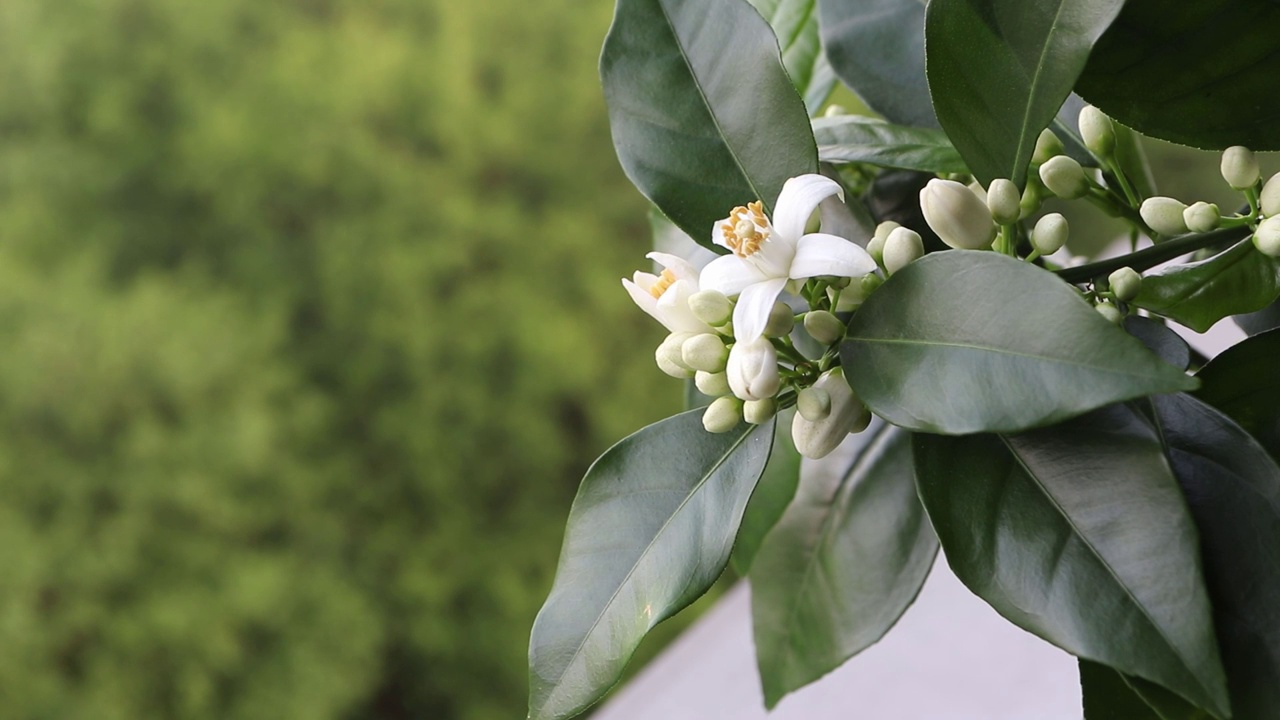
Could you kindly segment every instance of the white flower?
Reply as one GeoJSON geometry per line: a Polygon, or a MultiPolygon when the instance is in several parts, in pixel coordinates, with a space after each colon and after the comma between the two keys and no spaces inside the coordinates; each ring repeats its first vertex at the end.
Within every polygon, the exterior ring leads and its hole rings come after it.
{"type": "Polygon", "coordinates": [[[664,253],[652,252],[645,256],[662,265],[664,269],[660,275],[638,271],[634,273],[633,280],[622,279],[622,284],[638,306],[665,326],[671,333],[715,333],[713,329],[695,316],[689,305],[688,298],[699,291],[698,271],[691,263],[677,256],[664,253]]]}
{"type": "Polygon", "coordinates": [[[801,455],[813,459],[820,459],[834,450],[848,434],[862,431],[870,421],[870,415],[846,382],[841,368],[835,368],[821,376],[811,389],[824,391],[828,395],[829,409],[813,420],[806,418],[804,413],[798,411],[793,420],[792,431],[793,442],[801,455]]]}
{"type": "Polygon", "coordinates": [[[876,269],[876,263],[864,249],[843,238],[829,234],[804,232],[808,220],[820,203],[834,196],[842,196],[842,190],[836,182],[817,173],[790,178],[784,185],[778,198],[772,224],[758,201],[735,209],[730,216],[713,226],[713,241],[733,253],[715,259],[704,268],[700,280],[702,286],[731,296],[740,295],[733,316],[734,333],[740,343],[758,338],[762,335],[777,297],[789,281],[825,275],[854,278],[865,276],[876,269]]]}
{"type": "Polygon", "coordinates": [[[768,339],[758,335],[754,340],[736,342],[730,351],[727,362],[726,373],[729,385],[734,395],[744,401],[759,400],[773,397],[778,392],[780,385],[780,377],[778,372],[776,351],[768,339]]]}

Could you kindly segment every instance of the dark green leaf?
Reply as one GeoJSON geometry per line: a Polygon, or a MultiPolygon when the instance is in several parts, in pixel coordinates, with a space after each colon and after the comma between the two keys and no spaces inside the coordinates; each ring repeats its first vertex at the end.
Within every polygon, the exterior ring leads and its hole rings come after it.
{"type": "Polygon", "coordinates": [[[1280,355],[1280,328],[1251,337],[1226,350],[1215,358],[1197,374],[1202,384],[1195,396],[1225,413],[1257,439],[1271,454],[1273,458],[1280,458],[1280,373],[1276,370],[1280,355]]]}
{"type": "Polygon", "coordinates": [[[1129,0],[1123,11],[1097,44],[1078,82],[1077,91],[1112,117],[1144,134],[1197,147],[1219,149],[1238,144],[1258,150],[1280,150],[1280,94],[1269,92],[1280,73],[1280,46],[1276,42],[1276,28],[1280,26],[1280,4],[1269,0],[1206,0],[1172,3],[1165,0],[1129,0]]]}
{"type": "MultiPolygon", "coordinates": [[[[1185,394],[1153,397],[1169,456],[1199,530],[1206,577],[1236,720],[1274,720],[1280,705],[1280,467],[1252,437],[1223,414],[1185,394]]],[[[1277,356],[1272,356],[1273,373],[1277,356]]]]}
{"type": "Polygon", "coordinates": [[[1056,422],[1109,403],[1155,393],[1190,389],[1196,383],[1179,369],[1163,362],[1126,333],[1101,317],[1072,288],[1038,267],[992,252],[952,251],[930,254],[899,271],[874,293],[854,315],[840,353],[852,388],[875,413],[897,425],[918,431],[958,434],[987,431],[1015,431],[1056,422]]]}
{"type": "Polygon", "coordinates": [[[616,151],[628,178],[670,219],[699,242],[711,247],[710,231],[714,222],[728,215],[732,208],[760,198],[767,206],[774,202],[786,178],[817,171],[816,151],[804,106],[784,69],[773,30],[745,0],[703,0],[697,3],[674,0],[618,0],[616,13],[601,56],[601,73],[616,151]]]}
{"type": "Polygon", "coordinates": [[[1080,659],[1079,667],[1084,715],[1084,720],[1162,720],[1125,681],[1121,674],[1104,665],[1080,659]]]}
{"type": "Polygon", "coordinates": [[[600,698],[616,681],[639,642],[652,627],[698,598],[725,568],[747,501],[769,457],[774,423],[758,426],[743,424],[731,432],[713,435],[702,430],[700,410],[693,410],[646,427],[606,451],[587,472],[571,510],[554,585],[533,626],[530,644],[530,718],[572,718],[600,698]]]}
{"type": "Polygon", "coordinates": [[[737,536],[731,560],[733,568],[739,575],[746,576],[766,536],[782,516],[795,495],[799,481],[801,465],[801,457],[792,440],[790,429],[794,410],[779,414],[772,451],[766,467],[747,506],[737,536]]]}
{"type": "Polygon", "coordinates": [[[1186,370],[1191,365],[1191,350],[1187,343],[1175,332],[1162,323],[1145,317],[1132,315],[1125,318],[1123,325],[1125,330],[1144,344],[1148,349],[1170,365],[1186,370]]]}
{"type": "Polygon", "coordinates": [[[907,127],[894,125],[872,118],[850,115],[816,119],[812,124],[821,161],[836,163],[865,163],[885,167],[924,171],[942,174],[967,172],[966,166],[944,133],[937,129],[907,127]]]}
{"type": "Polygon", "coordinates": [[[808,466],[794,502],[767,538],[751,572],[753,622],[756,652],[767,707],[772,708],[784,695],[812,682],[879,640],[896,622],[917,595],[933,563],[938,545],[914,490],[909,434],[879,420],[860,436],[861,444],[848,467],[830,464],[808,466]]]}
{"type": "Polygon", "coordinates": [[[817,0],[750,0],[755,7],[769,22],[778,38],[784,65],[796,88],[803,98],[809,114],[814,116],[819,111],[834,87],[836,77],[821,47],[817,9],[817,0]]]}
{"type": "Polygon", "coordinates": [[[1208,600],[1201,575],[1197,533],[1154,429],[1137,412],[1118,404],[1057,426],[1013,436],[978,435],[958,438],[916,434],[914,447],[919,492],[948,560],[957,577],[1010,621],[1075,655],[1160,684],[1225,718],[1229,716],[1225,677],[1218,656],[1208,600]]]}
{"type": "Polygon", "coordinates": [[[996,178],[1009,178],[1022,187],[1038,135],[1055,118],[1084,67],[1092,47],[1118,13],[1124,0],[931,0],[926,15],[926,66],[933,103],[938,119],[974,174],[985,184],[996,178]]]}
{"type": "Polygon", "coordinates": [[[1280,328],[1280,302],[1275,302],[1260,311],[1242,315],[1238,315],[1233,318],[1236,324],[1249,335],[1254,335],[1274,329],[1280,328]]]}
{"type": "Polygon", "coordinates": [[[918,127],[938,127],[925,78],[924,25],[925,6],[918,0],[819,0],[822,41],[835,72],[868,106],[891,122],[918,127]]]}
{"type": "MultiPolygon", "coordinates": [[[[1213,714],[1195,706],[1173,693],[1158,685],[1134,677],[1124,676],[1123,680],[1128,684],[1132,691],[1152,709],[1160,720],[1213,720],[1213,714]]],[[[1234,714],[1233,718],[1239,720],[1239,716],[1234,714]]]]}
{"type": "Polygon", "coordinates": [[[1222,253],[1201,261],[1163,267],[1144,276],[1139,296],[1133,301],[1135,305],[1175,320],[1199,332],[1204,332],[1218,321],[1231,315],[1256,311],[1266,307],[1280,295],[1280,259],[1268,257],[1256,249],[1251,239],[1246,238],[1222,253]]]}

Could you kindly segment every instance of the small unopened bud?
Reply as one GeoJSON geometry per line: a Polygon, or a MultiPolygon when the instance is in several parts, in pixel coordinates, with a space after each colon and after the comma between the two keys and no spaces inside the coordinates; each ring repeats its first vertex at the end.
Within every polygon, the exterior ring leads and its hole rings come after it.
{"type": "Polygon", "coordinates": [[[1199,201],[1189,206],[1183,213],[1184,223],[1190,231],[1198,233],[1207,233],[1217,228],[1221,218],[1220,210],[1216,204],[1199,201]]]}
{"type": "Polygon", "coordinates": [[[924,250],[922,239],[918,233],[907,228],[902,227],[894,230],[887,239],[884,250],[884,266],[886,271],[891,274],[895,273],[911,262],[923,256],[924,250]]]}
{"type": "Polygon", "coordinates": [[[702,420],[704,428],[711,433],[723,433],[734,429],[742,419],[743,411],[743,402],[737,398],[731,396],[719,397],[711,403],[703,413],[702,420]]]}
{"type": "Polygon", "coordinates": [[[1266,217],[1270,217],[1276,215],[1280,215],[1280,173],[1277,173],[1268,180],[1263,187],[1260,196],[1260,202],[1262,214],[1266,217]]]}
{"type": "Polygon", "coordinates": [[[662,371],[670,376],[680,379],[687,379],[693,377],[695,371],[684,363],[682,349],[683,343],[694,336],[690,333],[672,333],[659,345],[655,352],[655,359],[658,366],[662,371]]]}
{"type": "Polygon", "coordinates": [[[765,423],[776,414],[777,403],[773,397],[760,400],[746,401],[743,407],[743,412],[744,418],[749,424],[759,425],[765,423]]]}
{"type": "Polygon", "coordinates": [[[1280,257],[1280,215],[1263,220],[1259,225],[1253,237],[1253,242],[1259,251],[1271,257],[1280,257]]]}
{"type": "Polygon", "coordinates": [[[1111,119],[1094,106],[1088,104],[1081,110],[1078,121],[1078,125],[1082,140],[1091,153],[1100,159],[1106,159],[1113,154],[1116,144],[1116,135],[1111,119]]]}
{"type": "Polygon", "coordinates": [[[989,249],[996,236],[996,227],[987,206],[964,185],[957,182],[934,178],[920,192],[920,205],[926,221],[943,242],[951,247],[959,249],[989,249]]]}
{"type": "Polygon", "coordinates": [[[684,365],[696,371],[700,370],[711,373],[724,371],[728,355],[728,350],[720,336],[708,333],[694,335],[682,344],[682,359],[684,365]]]}
{"type": "Polygon", "coordinates": [[[995,222],[1001,225],[1007,225],[1017,221],[1021,212],[1021,197],[1017,187],[1011,180],[1004,178],[997,178],[991,182],[986,195],[987,204],[995,222]]]}
{"type": "Polygon", "coordinates": [[[763,333],[767,337],[781,337],[789,334],[794,326],[794,314],[791,308],[785,303],[777,301],[772,308],[763,333]]]}
{"type": "Polygon", "coordinates": [[[1123,322],[1124,316],[1117,307],[1109,303],[1102,303],[1095,306],[1095,310],[1106,319],[1114,324],[1119,324],[1123,322]]]}
{"type": "Polygon", "coordinates": [[[1127,302],[1137,297],[1141,288],[1142,276],[1136,271],[1128,267],[1122,267],[1111,273],[1108,279],[1109,286],[1118,301],[1127,302]]]}
{"type": "Polygon", "coordinates": [[[870,274],[863,277],[859,284],[863,296],[867,297],[884,283],[884,278],[874,274],[870,274]]]}
{"type": "Polygon", "coordinates": [[[758,400],[775,396],[780,386],[780,377],[778,372],[776,351],[768,339],[761,337],[750,341],[736,343],[730,351],[726,369],[727,378],[733,394],[743,400],[758,400]]]}
{"type": "Polygon", "coordinates": [[[817,420],[809,420],[802,412],[797,412],[793,420],[792,437],[797,449],[803,456],[816,459],[826,456],[839,445],[848,434],[865,429],[870,420],[870,415],[846,382],[841,368],[835,368],[821,376],[812,388],[824,391],[829,395],[830,405],[827,414],[817,420]]]}
{"type": "Polygon", "coordinates": [[[823,113],[823,117],[830,118],[849,114],[847,110],[844,106],[837,104],[832,104],[825,109],[823,113]]]}
{"type": "Polygon", "coordinates": [[[731,390],[728,383],[726,372],[719,372],[711,373],[703,371],[696,371],[694,378],[694,383],[699,392],[710,397],[717,397],[729,394],[731,390]]]}
{"type": "Polygon", "coordinates": [[[867,251],[879,265],[883,266],[883,254],[885,243],[890,233],[895,229],[901,227],[897,222],[891,221],[886,221],[879,224],[876,228],[872,239],[868,242],[867,251]]]}
{"type": "Polygon", "coordinates": [[[1060,155],[1064,152],[1063,145],[1057,136],[1050,130],[1046,128],[1039,135],[1033,152],[1032,161],[1033,164],[1040,165],[1046,162],[1053,157],[1060,155]]]}
{"type": "Polygon", "coordinates": [[[1260,178],[1260,171],[1257,159],[1253,152],[1244,146],[1233,146],[1228,148],[1223,152],[1220,169],[1224,180],[1233,188],[1237,190],[1243,190],[1254,186],[1260,178]]]}
{"type": "Polygon", "coordinates": [[[1032,230],[1030,241],[1034,249],[1042,255],[1051,255],[1061,249],[1066,243],[1069,233],[1069,226],[1067,220],[1060,213],[1051,213],[1040,218],[1032,230]]]}
{"type": "Polygon", "coordinates": [[[846,326],[840,319],[830,312],[821,310],[807,312],[804,316],[803,324],[807,333],[819,343],[825,346],[830,346],[844,337],[846,326]]]}
{"type": "Polygon", "coordinates": [[[1039,173],[1040,178],[1049,191],[1058,197],[1066,199],[1077,199],[1087,194],[1089,189],[1089,183],[1084,173],[1083,169],[1077,161],[1066,155],[1057,155],[1040,166],[1039,173]]]}
{"type": "Polygon", "coordinates": [[[713,327],[720,327],[729,321],[732,316],[733,306],[727,296],[717,290],[703,290],[688,297],[688,303],[692,312],[696,318],[713,327]]]}
{"type": "Polygon", "coordinates": [[[831,411],[831,395],[827,390],[817,387],[810,387],[801,390],[797,396],[797,411],[807,420],[811,422],[817,422],[827,417],[831,411]]]}
{"type": "Polygon", "coordinates": [[[1160,235],[1171,236],[1185,234],[1188,230],[1183,214],[1188,206],[1173,198],[1157,196],[1144,200],[1139,210],[1140,215],[1150,228],[1160,235]]]}

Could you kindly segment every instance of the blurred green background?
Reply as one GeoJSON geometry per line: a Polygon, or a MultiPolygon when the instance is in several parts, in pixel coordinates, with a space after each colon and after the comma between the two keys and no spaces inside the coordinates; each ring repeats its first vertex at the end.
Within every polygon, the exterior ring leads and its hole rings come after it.
{"type": "Polygon", "coordinates": [[[0,717],[25,719],[222,719],[522,718],[528,629],[549,587],[574,488],[589,462],[614,440],[678,409],[681,389],[651,366],[661,328],[635,309],[619,284],[650,247],[643,200],[622,176],[612,150],[595,64],[613,4],[557,0],[456,3],[439,0],[4,0],[0,19],[0,717]]]}

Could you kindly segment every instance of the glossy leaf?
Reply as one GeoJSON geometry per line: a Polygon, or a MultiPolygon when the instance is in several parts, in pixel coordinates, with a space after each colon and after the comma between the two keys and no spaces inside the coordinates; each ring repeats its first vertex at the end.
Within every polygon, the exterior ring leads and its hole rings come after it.
{"type": "Polygon", "coordinates": [[[1256,335],[1273,329],[1280,328],[1280,302],[1273,302],[1272,304],[1259,311],[1242,315],[1237,315],[1233,319],[1237,325],[1249,335],[1256,335]]]}
{"type": "Polygon", "coordinates": [[[737,536],[731,559],[733,568],[739,575],[746,576],[766,536],[782,516],[794,497],[799,483],[801,464],[801,457],[791,438],[791,426],[794,409],[780,414],[775,425],[775,435],[771,455],[747,506],[737,536]]]}
{"type": "Polygon", "coordinates": [[[925,16],[926,66],[932,100],[939,121],[974,174],[985,184],[996,178],[1011,178],[1021,187],[1025,182],[1027,167],[1040,132],[1054,120],[1084,67],[1094,43],[1117,15],[1124,0],[1046,0],[1038,3],[1021,0],[931,0],[925,16]]]}
{"type": "Polygon", "coordinates": [[[1280,375],[1277,371],[1277,364],[1280,357],[1280,330],[1273,330],[1249,338],[1227,349],[1216,357],[1196,374],[1203,384],[1195,394],[1198,398],[1225,413],[1252,435],[1270,452],[1273,458],[1280,458],[1280,375]]]}
{"type": "Polygon", "coordinates": [[[877,119],[852,115],[814,119],[813,125],[820,161],[835,163],[864,163],[884,167],[923,171],[942,174],[967,172],[967,168],[945,133],[937,129],[908,127],[890,124],[877,119]]]}
{"type": "Polygon", "coordinates": [[[891,122],[915,127],[938,127],[929,95],[925,74],[924,29],[925,6],[920,0],[819,0],[821,36],[832,66],[837,74],[868,106],[891,122]]]}
{"type": "Polygon", "coordinates": [[[1199,332],[1204,332],[1220,320],[1231,315],[1256,311],[1265,308],[1280,296],[1280,259],[1268,257],[1256,249],[1251,239],[1246,238],[1225,251],[1202,261],[1163,267],[1146,275],[1134,304],[1177,321],[1199,332]]]}
{"type": "Polygon", "coordinates": [[[1098,42],[1077,84],[1078,92],[1114,118],[1144,134],[1197,147],[1219,149],[1239,144],[1258,150],[1280,150],[1280,95],[1259,88],[1271,88],[1280,72],[1280,49],[1274,35],[1280,24],[1280,5],[1272,0],[1206,0],[1172,3],[1162,0],[1129,0],[1118,18],[1098,42]]]}
{"type": "Polygon", "coordinates": [[[1175,475],[1181,484],[1199,531],[1209,593],[1213,603],[1215,624],[1230,688],[1235,720],[1272,720],[1280,706],[1280,467],[1250,435],[1221,413],[1187,395],[1171,395],[1152,398],[1175,475]]]}
{"type": "Polygon", "coordinates": [[[936,555],[937,542],[915,493],[909,434],[880,420],[859,436],[860,444],[849,461],[838,465],[830,462],[808,464],[794,503],[768,536],[751,573],[753,626],[757,659],[767,707],[771,708],[786,694],[811,683],[879,640],[894,624],[919,593],[936,555]]]}
{"type": "Polygon", "coordinates": [[[778,39],[784,65],[811,116],[817,114],[825,103],[835,85],[836,76],[821,47],[817,9],[817,0],[749,0],[774,29],[778,39]]]}
{"type": "Polygon", "coordinates": [[[871,295],[851,321],[841,354],[847,378],[857,394],[875,413],[897,425],[916,431],[956,434],[989,431],[1016,431],[1057,422],[1109,403],[1155,393],[1189,389],[1196,384],[1178,368],[1164,363],[1121,329],[1104,320],[1073,289],[1046,271],[991,251],[950,251],[930,254],[899,271],[871,295]]]}
{"type": "Polygon", "coordinates": [[[955,438],[916,434],[914,444],[919,492],[952,568],[963,582],[1011,622],[1074,654],[1161,685],[1224,718],[1229,716],[1226,683],[1218,655],[1200,561],[1196,530],[1155,430],[1139,413],[1119,404],[1057,426],[1013,436],[980,435],[955,438]]]}
{"type": "Polygon", "coordinates": [[[1191,365],[1191,349],[1184,339],[1165,324],[1146,317],[1131,315],[1124,319],[1123,326],[1126,331],[1140,341],[1153,353],[1169,364],[1184,370],[1191,365]]]}
{"type": "Polygon", "coordinates": [[[1084,720],[1163,720],[1126,682],[1121,674],[1104,665],[1084,660],[1079,660],[1079,668],[1084,716],[1084,720]]]}
{"type": "Polygon", "coordinates": [[[710,229],[734,207],[758,199],[771,206],[787,178],[817,171],[816,151],[804,106],[784,69],[773,30],[746,0],[704,0],[696,3],[673,0],[618,0],[616,13],[601,56],[601,73],[615,147],[624,171],[640,191],[691,237],[711,248],[710,229]]]}
{"type": "Polygon", "coordinates": [[[616,681],[641,639],[652,627],[701,596],[725,568],[744,509],[769,456],[774,425],[742,425],[726,434],[708,434],[701,428],[701,410],[693,410],[646,427],[610,448],[587,472],[571,510],[555,582],[533,626],[530,647],[530,718],[572,718],[600,698],[616,681]]]}

